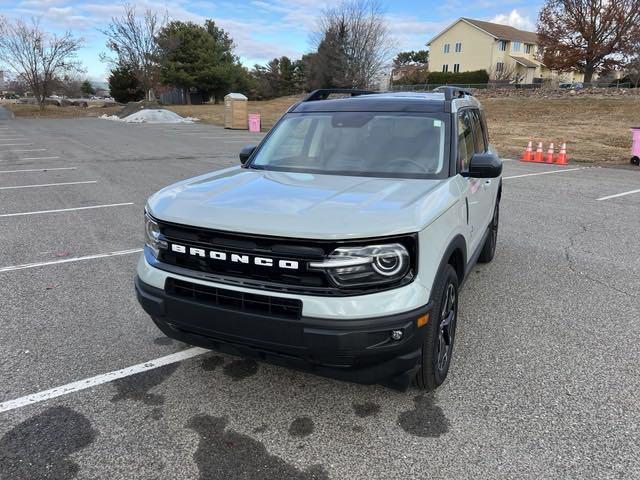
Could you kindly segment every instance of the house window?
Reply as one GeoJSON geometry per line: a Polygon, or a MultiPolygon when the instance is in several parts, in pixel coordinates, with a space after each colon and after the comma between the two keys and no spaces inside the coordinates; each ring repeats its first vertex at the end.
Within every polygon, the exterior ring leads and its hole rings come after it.
{"type": "Polygon", "coordinates": [[[461,42],[459,42],[455,44],[455,52],[457,53],[461,52],[462,48],[462,46],[461,42]]]}
{"type": "Polygon", "coordinates": [[[525,52],[526,54],[530,54],[532,53],[533,45],[531,44],[525,44],[525,52]]]}
{"type": "Polygon", "coordinates": [[[521,42],[517,41],[514,41],[512,44],[512,51],[515,52],[519,52],[520,50],[521,42]]]}
{"type": "Polygon", "coordinates": [[[460,65],[458,64],[454,64],[453,68],[453,72],[455,73],[459,73],[460,69],[460,65]]]}
{"type": "Polygon", "coordinates": [[[496,67],[496,72],[498,73],[502,73],[504,70],[504,63],[502,62],[497,62],[496,67]]]}
{"type": "Polygon", "coordinates": [[[506,51],[507,49],[507,44],[508,42],[504,40],[500,40],[499,43],[499,50],[502,51],[506,51]]]}
{"type": "Polygon", "coordinates": [[[450,52],[450,44],[448,43],[446,44],[444,44],[444,52],[445,54],[450,52]]]}
{"type": "Polygon", "coordinates": [[[443,73],[447,73],[448,71],[448,64],[444,64],[446,65],[443,65],[442,70],[443,73]]]}

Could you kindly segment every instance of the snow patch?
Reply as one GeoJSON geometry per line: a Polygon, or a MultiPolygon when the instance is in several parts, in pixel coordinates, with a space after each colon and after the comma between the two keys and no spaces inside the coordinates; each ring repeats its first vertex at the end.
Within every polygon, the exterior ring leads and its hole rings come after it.
{"type": "Polygon", "coordinates": [[[166,124],[189,123],[193,123],[199,120],[198,118],[190,117],[183,117],[171,111],[163,109],[143,109],[124,118],[120,118],[115,115],[102,115],[100,118],[108,120],[125,122],[128,123],[145,123],[166,124]]]}

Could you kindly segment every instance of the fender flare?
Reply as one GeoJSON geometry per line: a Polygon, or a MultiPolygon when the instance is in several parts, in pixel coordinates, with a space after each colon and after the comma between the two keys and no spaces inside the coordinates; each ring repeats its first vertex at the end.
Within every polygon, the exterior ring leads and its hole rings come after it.
{"type": "MultiPolygon", "coordinates": [[[[463,284],[466,273],[466,267],[468,258],[466,242],[464,238],[461,234],[457,234],[449,243],[441,259],[434,282],[441,276],[445,266],[449,264],[449,260],[454,253],[457,252],[455,259],[455,263],[453,266],[456,271],[458,277],[459,285],[463,284]]],[[[435,290],[432,288],[431,293],[435,290]]],[[[433,301],[432,297],[429,301],[433,301]]]]}

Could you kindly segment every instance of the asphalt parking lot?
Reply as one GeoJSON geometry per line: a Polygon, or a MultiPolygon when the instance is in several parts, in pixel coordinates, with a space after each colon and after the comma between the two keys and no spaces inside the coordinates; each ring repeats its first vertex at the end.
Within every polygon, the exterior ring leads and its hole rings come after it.
{"type": "Polygon", "coordinates": [[[357,385],[193,348],[164,337],[137,304],[132,283],[141,244],[144,201],[151,193],[176,180],[236,164],[238,149],[261,136],[207,125],[130,125],[98,119],[34,120],[0,119],[0,479],[178,479],[569,478],[640,478],[640,254],[640,190],[640,171],[616,168],[559,167],[506,161],[498,249],[492,264],[476,266],[462,293],[455,354],[448,381],[434,394],[357,385]]]}

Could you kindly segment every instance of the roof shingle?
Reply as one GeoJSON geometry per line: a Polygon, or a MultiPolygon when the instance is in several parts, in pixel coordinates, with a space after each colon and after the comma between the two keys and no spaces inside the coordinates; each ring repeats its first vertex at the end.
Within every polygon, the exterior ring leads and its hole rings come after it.
{"type": "Polygon", "coordinates": [[[511,26],[499,24],[467,18],[463,18],[461,19],[487,32],[497,38],[502,40],[515,41],[519,41],[534,44],[538,42],[538,37],[536,33],[517,29],[511,26]]]}

